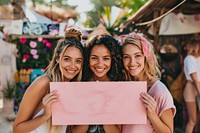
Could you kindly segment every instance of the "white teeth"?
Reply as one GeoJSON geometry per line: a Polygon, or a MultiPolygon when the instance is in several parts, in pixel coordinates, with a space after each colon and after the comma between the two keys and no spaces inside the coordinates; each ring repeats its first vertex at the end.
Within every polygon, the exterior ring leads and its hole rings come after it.
{"type": "Polygon", "coordinates": [[[96,71],[100,73],[104,71],[104,69],[102,68],[96,68],[96,71]]]}
{"type": "Polygon", "coordinates": [[[132,67],[128,67],[132,70],[139,68],[137,67],[139,66],[136,66],[132,67]]]}
{"type": "Polygon", "coordinates": [[[73,74],[76,72],[73,70],[67,70],[68,73],[73,74]]]}

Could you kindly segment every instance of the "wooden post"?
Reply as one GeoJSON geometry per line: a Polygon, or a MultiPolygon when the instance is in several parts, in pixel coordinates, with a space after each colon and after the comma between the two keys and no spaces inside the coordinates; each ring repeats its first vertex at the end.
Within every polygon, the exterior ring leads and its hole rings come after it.
{"type": "Polygon", "coordinates": [[[14,20],[23,19],[25,18],[25,15],[21,7],[21,6],[25,5],[25,0],[12,0],[13,10],[13,12],[14,20]]]}
{"type": "MultiPolygon", "coordinates": [[[[158,21],[157,21],[153,23],[153,29],[154,43],[154,47],[156,51],[156,53],[159,49],[158,40],[159,42],[158,38],[159,40],[159,30],[160,26],[158,21]]],[[[160,13],[159,15],[159,10],[158,9],[154,9],[153,19],[154,17],[154,19],[158,17],[159,17],[160,13]]]]}

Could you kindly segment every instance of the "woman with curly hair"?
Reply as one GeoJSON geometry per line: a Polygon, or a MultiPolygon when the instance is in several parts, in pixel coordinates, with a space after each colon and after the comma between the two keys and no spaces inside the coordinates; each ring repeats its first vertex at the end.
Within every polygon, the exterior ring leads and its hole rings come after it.
{"type": "MultiPolygon", "coordinates": [[[[98,35],[93,38],[86,44],[85,53],[85,60],[84,65],[85,63],[83,74],[83,80],[86,81],[100,81],[104,82],[109,81],[119,81],[123,80],[123,75],[122,70],[123,66],[122,63],[122,59],[121,48],[117,40],[115,39],[111,36],[106,34],[102,35],[98,35]]],[[[80,126],[76,125],[71,127],[71,129],[73,133],[120,133],[121,131],[121,126],[119,125],[82,125],[80,126]]]]}

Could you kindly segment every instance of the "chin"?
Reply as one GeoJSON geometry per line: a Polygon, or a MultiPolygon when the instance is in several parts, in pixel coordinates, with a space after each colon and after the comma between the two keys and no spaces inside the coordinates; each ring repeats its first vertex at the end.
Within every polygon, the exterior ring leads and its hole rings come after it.
{"type": "Polygon", "coordinates": [[[76,76],[71,77],[73,76],[68,76],[64,78],[68,81],[70,81],[76,76]]]}
{"type": "Polygon", "coordinates": [[[130,75],[134,77],[138,75],[140,73],[130,73],[130,75]]]}

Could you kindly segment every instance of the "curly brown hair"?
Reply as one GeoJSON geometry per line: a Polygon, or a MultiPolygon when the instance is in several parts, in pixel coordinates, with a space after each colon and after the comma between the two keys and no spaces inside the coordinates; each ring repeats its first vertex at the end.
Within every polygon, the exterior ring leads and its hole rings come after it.
{"type": "Polygon", "coordinates": [[[88,41],[85,47],[85,59],[84,66],[83,77],[83,81],[87,81],[91,80],[92,76],[93,76],[93,72],[91,70],[89,66],[90,62],[89,61],[92,48],[96,45],[103,45],[108,48],[109,52],[110,50],[112,60],[111,61],[111,67],[107,74],[111,81],[120,81],[124,80],[124,75],[122,70],[123,70],[122,58],[122,54],[121,47],[116,39],[111,36],[107,34],[101,34],[103,35],[98,35],[94,36],[91,40],[88,41]]]}

